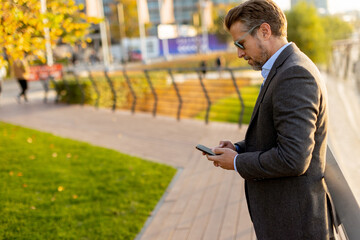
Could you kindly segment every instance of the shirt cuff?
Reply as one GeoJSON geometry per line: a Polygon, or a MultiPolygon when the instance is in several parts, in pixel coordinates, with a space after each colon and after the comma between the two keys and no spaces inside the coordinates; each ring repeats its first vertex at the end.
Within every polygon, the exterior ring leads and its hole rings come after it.
{"type": "Polygon", "coordinates": [[[236,166],[236,159],[239,154],[237,154],[234,158],[234,169],[237,173],[238,172],[236,166]]]}

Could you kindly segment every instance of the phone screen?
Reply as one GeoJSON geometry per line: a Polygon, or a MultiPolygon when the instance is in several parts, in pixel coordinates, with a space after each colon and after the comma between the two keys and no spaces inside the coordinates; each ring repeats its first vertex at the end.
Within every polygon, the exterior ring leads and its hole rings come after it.
{"type": "Polygon", "coordinates": [[[207,154],[212,155],[216,155],[211,149],[200,144],[199,143],[196,147],[196,149],[197,149],[207,154]]]}

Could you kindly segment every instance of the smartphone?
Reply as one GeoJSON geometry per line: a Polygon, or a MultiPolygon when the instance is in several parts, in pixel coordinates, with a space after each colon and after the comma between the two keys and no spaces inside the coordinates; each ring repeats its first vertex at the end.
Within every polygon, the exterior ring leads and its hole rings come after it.
{"type": "Polygon", "coordinates": [[[216,155],[211,149],[200,144],[198,144],[197,146],[196,144],[196,149],[197,149],[209,155],[214,155],[212,156],[216,155]]]}

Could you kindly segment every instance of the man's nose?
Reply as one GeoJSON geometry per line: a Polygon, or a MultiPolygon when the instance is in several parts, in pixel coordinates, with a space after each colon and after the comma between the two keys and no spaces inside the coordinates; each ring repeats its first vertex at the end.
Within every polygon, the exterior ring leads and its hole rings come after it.
{"type": "Polygon", "coordinates": [[[243,50],[239,48],[238,49],[238,57],[241,58],[245,56],[245,54],[244,50],[243,50]]]}

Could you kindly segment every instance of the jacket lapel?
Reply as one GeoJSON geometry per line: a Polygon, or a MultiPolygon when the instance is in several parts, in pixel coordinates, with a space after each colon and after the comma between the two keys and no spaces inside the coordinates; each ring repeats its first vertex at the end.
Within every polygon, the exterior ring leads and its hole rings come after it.
{"type": "Polygon", "coordinates": [[[297,49],[296,45],[293,43],[287,47],[283,50],[276,60],[272,68],[271,69],[266,81],[265,82],[264,86],[262,87],[256,102],[251,118],[249,125],[250,126],[257,113],[259,109],[260,103],[261,103],[264,96],[271,81],[276,74],[277,73],[277,69],[281,66],[288,57],[291,54],[297,49]]]}

